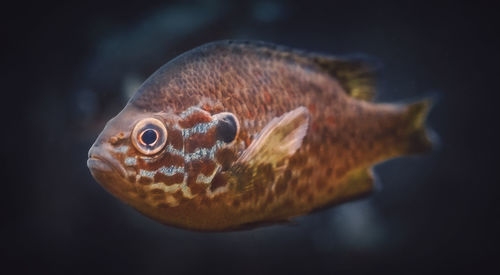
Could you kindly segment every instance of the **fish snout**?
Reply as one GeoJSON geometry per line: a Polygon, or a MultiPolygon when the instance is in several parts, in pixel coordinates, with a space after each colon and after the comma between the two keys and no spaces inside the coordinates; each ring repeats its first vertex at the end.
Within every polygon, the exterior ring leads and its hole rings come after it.
{"type": "Polygon", "coordinates": [[[126,170],[118,160],[111,154],[112,148],[109,144],[103,143],[97,145],[97,141],[89,150],[88,155],[87,165],[90,170],[92,174],[99,173],[118,173],[122,177],[126,177],[127,173],[126,170]]]}

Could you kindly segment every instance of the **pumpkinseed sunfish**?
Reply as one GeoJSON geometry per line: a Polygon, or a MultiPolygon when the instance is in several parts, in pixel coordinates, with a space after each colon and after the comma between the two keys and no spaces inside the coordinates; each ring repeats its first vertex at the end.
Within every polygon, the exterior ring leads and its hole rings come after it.
{"type": "Polygon", "coordinates": [[[430,102],[426,100],[407,105],[374,103],[374,68],[362,61],[310,53],[261,42],[221,41],[206,44],[185,53],[166,64],[145,81],[121,112],[109,121],[89,151],[88,166],[94,178],[113,195],[155,220],[171,226],[202,231],[221,231],[243,229],[263,224],[277,223],[368,194],[373,188],[372,166],[378,162],[394,157],[428,151],[431,147],[424,125],[430,102]]]}

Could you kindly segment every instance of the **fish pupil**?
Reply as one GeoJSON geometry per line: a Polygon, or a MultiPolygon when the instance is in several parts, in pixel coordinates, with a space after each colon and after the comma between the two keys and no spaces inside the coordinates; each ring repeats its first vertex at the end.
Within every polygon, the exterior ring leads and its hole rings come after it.
{"type": "Polygon", "coordinates": [[[144,131],[141,137],[142,140],[145,144],[150,145],[154,143],[157,139],[157,135],[156,131],[152,130],[153,129],[149,129],[145,131],[144,131]]]}

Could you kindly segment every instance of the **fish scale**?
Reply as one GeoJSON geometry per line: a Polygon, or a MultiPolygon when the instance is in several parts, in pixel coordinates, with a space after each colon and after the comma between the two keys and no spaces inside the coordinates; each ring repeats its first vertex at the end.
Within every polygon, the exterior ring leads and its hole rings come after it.
{"type": "Polygon", "coordinates": [[[424,120],[429,108],[429,101],[424,100],[407,105],[388,104],[371,102],[374,92],[374,69],[370,64],[357,59],[348,59],[305,52],[262,42],[220,41],[201,46],[174,59],[155,72],[138,90],[121,113],[109,122],[90,150],[88,165],[93,175],[108,191],[146,215],[162,223],[187,229],[207,231],[235,230],[279,222],[368,194],[373,188],[372,166],[380,161],[404,155],[426,152],[432,147],[425,130],[424,120]],[[145,155],[128,131],[152,117],[159,119],[166,127],[159,134],[167,137],[165,145],[155,144],[150,146],[165,146],[153,156],[145,155]],[[124,165],[127,158],[128,172],[150,171],[156,161],[166,172],[183,171],[182,181],[159,190],[162,182],[158,180],[141,185],[120,175],[116,166],[124,165]],[[184,159],[183,170],[169,166],[171,154],[180,150],[184,159]],[[109,142],[122,136],[128,150],[123,150],[109,142]],[[138,157],[151,160],[135,163],[129,159],[138,157]],[[233,122],[222,119],[229,115],[235,118],[233,122]],[[172,149],[180,143],[182,148],[172,149]]]}

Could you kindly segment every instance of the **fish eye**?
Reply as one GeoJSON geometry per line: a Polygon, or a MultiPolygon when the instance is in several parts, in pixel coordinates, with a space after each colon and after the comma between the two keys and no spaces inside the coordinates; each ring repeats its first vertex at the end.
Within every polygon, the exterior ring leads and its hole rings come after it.
{"type": "Polygon", "coordinates": [[[164,125],[160,120],[153,118],[147,118],[138,122],[135,126],[131,137],[132,143],[137,150],[142,153],[146,155],[151,155],[155,154],[161,150],[165,146],[167,138],[167,131],[164,125]]]}
{"type": "Polygon", "coordinates": [[[216,127],[216,134],[218,139],[223,141],[226,143],[230,143],[234,141],[237,137],[239,132],[239,123],[237,119],[233,114],[228,112],[223,112],[225,113],[220,113],[215,115],[215,117],[219,122],[216,127]]]}

